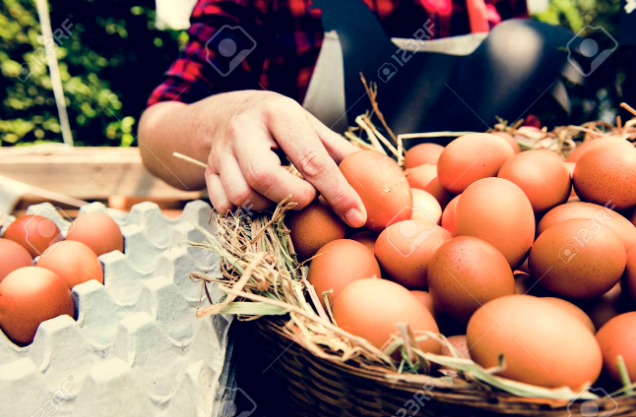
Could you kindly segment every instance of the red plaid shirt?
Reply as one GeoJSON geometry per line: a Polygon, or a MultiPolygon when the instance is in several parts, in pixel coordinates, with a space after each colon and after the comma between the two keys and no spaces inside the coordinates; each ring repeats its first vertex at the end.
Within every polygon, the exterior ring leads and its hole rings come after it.
{"type": "MultiPolygon", "coordinates": [[[[163,101],[195,102],[214,94],[229,91],[262,88],[277,92],[302,102],[321,47],[324,33],[319,9],[308,9],[312,0],[199,0],[192,13],[188,43],[165,74],[165,81],[155,89],[148,102],[148,106],[163,101]],[[248,56],[241,60],[241,51],[248,56]]],[[[376,14],[389,36],[409,38],[427,17],[434,21],[434,37],[438,38],[470,33],[471,27],[467,11],[467,3],[476,0],[364,0],[367,6],[376,14]]],[[[527,17],[526,0],[485,0],[488,24],[492,27],[502,20],[517,17],[527,17]]]]}

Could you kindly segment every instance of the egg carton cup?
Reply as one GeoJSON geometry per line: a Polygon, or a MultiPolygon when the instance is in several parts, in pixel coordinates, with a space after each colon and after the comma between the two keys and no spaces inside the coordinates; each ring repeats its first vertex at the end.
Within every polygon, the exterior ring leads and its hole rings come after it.
{"type": "MultiPolygon", "coordinates": [[[[156,204],[146,202],[134,206],[128,216],[113,212],[97,202],[80,208],[80,213],[101,212],[108,214],[118,223],[124,236],[124,253],[116,251],[99,256],[104,272],[104,286],[93,279],[74,287],[72,293],[75,305],[75,320],[65,315],[41,323],[32,343],[24,347],[17,346],[0,332],[0,416],[102,416],[213,417],[221,415],[223,407],[232,402],[235,382],[230,364],[232,346],[227,337],[232,319],[227,315],[196,319],[196,306],[208,304],[207,298],[202,297],[202,284],[188,279],[193,270],[213,276],[220,275],[217,255],[186,245],[185,241],[200,242],[206,239],[198,227],[214,232],[209,225],[210,206],[201,200],[187,204],[180,218],[165,218],[156,204]]],[[[26,214],[37,214],[53,220],[65,236],[71,221],[61,209],[45,203],[29,207],[26,214]]],[[[215,301],[222,294],[211,286],[211,296],[215,301]]]]}

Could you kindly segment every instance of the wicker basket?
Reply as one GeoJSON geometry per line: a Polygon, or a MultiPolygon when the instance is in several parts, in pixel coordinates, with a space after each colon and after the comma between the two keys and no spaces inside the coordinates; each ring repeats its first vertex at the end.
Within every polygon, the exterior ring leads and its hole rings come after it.
{"type": "Polygon", "coordinates": [[[293,341],[281,329],[285,322],[280,319],[263,318],[254,322],[254,334],[262,346],[264,354],[284,384],[282,388],[289,406],[300,417],[353,417],[368,416],[376,417],[399,416],[470,417],[519,416],[548,417],[617,417],[636,416],[636,397],[607,398],[597,401],[578,401],[571,404],[566,401],[560,401],[517,397],[509,394],[470,387],[459,389],[428,389],[425,380],[420,383],[400,381],[387,378],[388,371],[361,368],[317,357],[293,341]]]}

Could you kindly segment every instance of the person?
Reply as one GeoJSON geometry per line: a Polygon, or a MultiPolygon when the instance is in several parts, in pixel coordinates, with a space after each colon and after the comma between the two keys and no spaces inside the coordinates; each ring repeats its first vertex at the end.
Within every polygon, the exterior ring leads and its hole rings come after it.
{"type": "MultiPolygon", "coordinates": [[[[177,188],[192,190],[207,187],[210,200],[217,211],[224,213],[238,206],[259,212],[289,196],[302,208],[314,200],[318,192],[330,204],[336,214],[352,227],[362,227],[366,220],[366,211],[359,197],[340,172],[337,165],[344,157],[358,149],[323,124],[301,106],[323,39],[320,9],[310,8],[310,0],[198,0],[192,14],[188,43],[166,73],[164,82],[153,91],[141,120],[138,134],[140,150],[144,163],[151,172],[177,188]],[[230,44],[214,43],[216,49],[209,46],[222,30],[236,29],[238,24],[247,41],[254,40],[253,50],[236,66],[224,66],[226,56],[237,54],[230,44]],[[179,152],[208,164],[205,171],[172,157],[173,152],[179,152]],[[281,166],[281,151],[302,174],[303,180],[281,166]]],[[[520,0],[439,0],[362,0],[374,13],[390,36],[405,37],[430,17],[435,24],[433,35],[438,38],[486,30],[503,19],[528,16],[525,2],[520,0]]]]}

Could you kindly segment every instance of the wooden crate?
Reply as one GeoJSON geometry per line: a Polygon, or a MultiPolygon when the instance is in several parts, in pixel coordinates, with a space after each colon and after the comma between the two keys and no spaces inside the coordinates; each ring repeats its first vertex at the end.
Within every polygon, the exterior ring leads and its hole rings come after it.
{"type": "MultiPolygon", "coordinates": [[[[45,190],[57,193],[80,200],[109,202],[117,208],[124,209],[139,201],[154,201],[168,209],[175,209],[190,201],[204,196],[201,191],[182,191],[174,188],[149,173],[143,165],[138,148],[70,147],[59,145],[35,146],[11,148],[0,148],[0,175],[45,190]]],[[[17,209],[41,199],[32,195],[25,195],[22,202],[17,203],[17,209]]]]}

